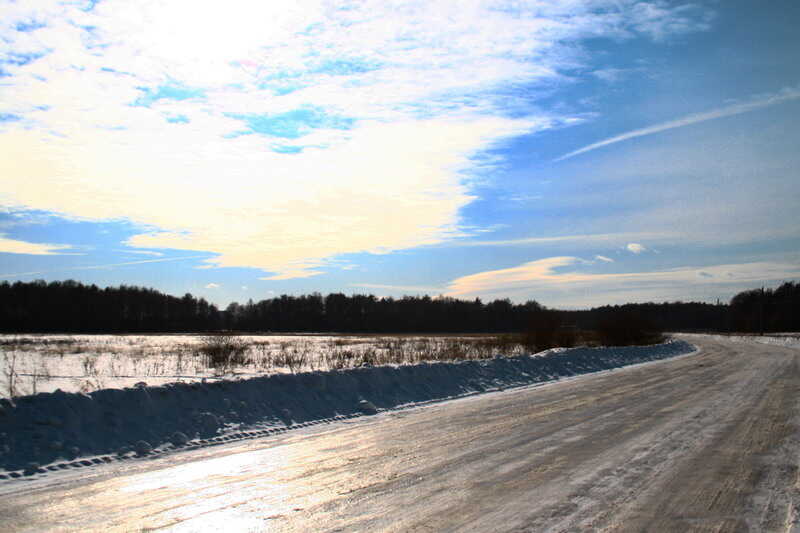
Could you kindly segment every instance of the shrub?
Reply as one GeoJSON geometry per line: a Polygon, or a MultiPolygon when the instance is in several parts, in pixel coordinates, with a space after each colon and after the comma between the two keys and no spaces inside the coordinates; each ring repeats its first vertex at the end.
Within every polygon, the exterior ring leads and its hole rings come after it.
{"type": "Polygon", "coordinates": [[[246,364],[247,360],[245,356],[249,346],[243,339],[234,335],[226,334],[204,336],[197,351],[206,358],[206,366],[212,368],[224,371],[240,365],[246,364]]]}
{"type": "Polygon", "coordinates": [[[576,345],[578,337],[578,330],[573,326],[561,326],[556,333],[556,343],[559,347],[570,348],[576,345]]]}
{"type": "Polygon", "coordinates": [[[664,339],[663,333],[647,318],[631,312],[618,312],[609,315],[597,323],[597,334],[601,345],[610,346],[641,345],[662,343],[664,339]]]}
{"type": "Polygon", "coordinates": [[[525,342],[528,347],[539,351],[551,348],[556,346],[557,337],[557,333],[561,325],[561,320],[557,313],[545,310],[541,310],[534,313],[530,321],[528,329],[525,336],[525,342]]]}

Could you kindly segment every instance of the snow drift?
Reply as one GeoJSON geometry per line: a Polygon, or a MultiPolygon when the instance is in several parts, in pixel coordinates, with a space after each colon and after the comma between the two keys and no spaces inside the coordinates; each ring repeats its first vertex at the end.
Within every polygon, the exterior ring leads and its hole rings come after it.
{"type": "MultiPolygon", "coordinates": [[[[800,336],[796,333],[788,333],[784,334],[774,334],[761,336],[759,335],[705,335],[706,337],[717,340],[722,340],[740,343],[752,343],[763,344],[782,347],[793,348],[800,348],[800,336]]],[[[682,334],[690,338],[696,334],[682,334]]]]}
{"type": "Polygon", "coordinates": [[[688,353],[696,349],[685,341],[675,340],[660,345],[623,347],[556,349],[529,356],[418,365],[367,367],[347,370],[275,375],[244,380],[207,383],[178,383],[149,387],[143,384],[135,388],[101,390],[87,394],[57,392],[0,400],[0,468],[10,472],[0,475],[0,479],[98,463],[192,447],[269,434],[291,427],[373,413],[388,409],[457,397],[487,391],[551,381],[564,377],[611,369],[688,353]]]}

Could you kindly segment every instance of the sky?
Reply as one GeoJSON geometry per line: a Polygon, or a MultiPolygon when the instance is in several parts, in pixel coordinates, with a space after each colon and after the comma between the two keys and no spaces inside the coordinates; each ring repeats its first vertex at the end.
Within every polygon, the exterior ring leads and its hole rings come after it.
{"type": "Polygon", "coordinates": [[[298,0],[293,2],[154,0],[0,1],[0,281],[76,280],[101,286],[140,285],[177,295],[189,292],[222,306],[279,295],[340,292],[394,296],[425,294],[463,298],[535,300],[548,307],[569,309],[643,301],[725,301],[741,290],[800,280],[800,61],[800,3],[794,1],[540,0],[476,1],[298,0]]]}

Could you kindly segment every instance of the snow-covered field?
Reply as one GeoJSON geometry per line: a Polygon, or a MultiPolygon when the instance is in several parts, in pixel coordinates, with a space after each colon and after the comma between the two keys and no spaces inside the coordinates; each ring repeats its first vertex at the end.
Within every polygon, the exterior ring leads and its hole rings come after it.
{"type": "Polygon", "coordinates": [[[56,391],[73,392],[90,392],[101,389],[130,387],[142,382],[148,385],[162,385],[175,382],[214,381],[225,379],[245,378],[281,373],[339,369],[381,364],[414,364],[425,361],[483,359],[497,355],[512,356],[527,353],[522,345],[504,341],[502,336],[426,336],[284,335],[236,336],[228,339],[242,350],[231,364],[220,366],[210,365],[204,349],[220,339],[198,335],[0,335],[0,398],[56,391]]]}
{"type": "Polygon", "coordinates": [[[97,390],[89,393],[60,391],[0,400],[0,469],[13,472],[0,475],[0,479],[21,476],[24,468],[28,474],[71,468],[182,449],[265,435],[307,425],[495,390],[550,381],[689,353],[695,348],[684,340],[652,346],[556,349],[532,355],[401,365],[386,365],[291,374],[282,373],[246,379],[228,379],[212,382],[174,382],[159,386],[141,384],[130,388],[97,390]]]}

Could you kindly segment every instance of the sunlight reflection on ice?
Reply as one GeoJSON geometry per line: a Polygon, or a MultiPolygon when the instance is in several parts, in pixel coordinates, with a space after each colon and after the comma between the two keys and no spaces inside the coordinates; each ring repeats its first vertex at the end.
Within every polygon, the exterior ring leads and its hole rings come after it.
{"type": "Polygon", "coordinates": [[[227,531],[236,532],[256,532],[271,531],[270,520],[249,514],[244,514],[236,507],[221,510],[213,514],[207,514],[189,519],[185,521],[169,527],[169,531],[178,532],[199,532],[214,531],[223,532],[227,531]]]}
{"type": "Polygon", "coordinates": [[[146,500],[170,500],[172,504],[168,510],[143,519],[147,527],[166,527],[175,531],[263,531],[270,526],[271,520],[304,505],[302,501],[309,492],[309,488],[291,481],[304,478],[292,471],[306,467],[300,456],[296,464],[293,458],[298,455],[296,444],[292,446],[281,445],[266,449],[235,454],[182,465],[133,477],[132,481],[119,489],[122,493],[146,500]]]}

